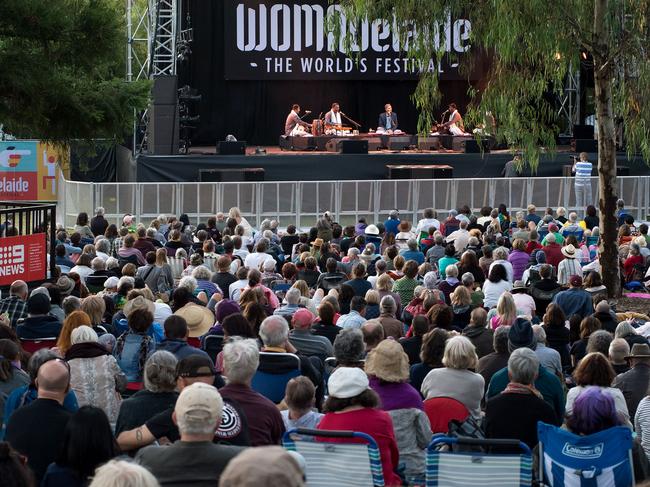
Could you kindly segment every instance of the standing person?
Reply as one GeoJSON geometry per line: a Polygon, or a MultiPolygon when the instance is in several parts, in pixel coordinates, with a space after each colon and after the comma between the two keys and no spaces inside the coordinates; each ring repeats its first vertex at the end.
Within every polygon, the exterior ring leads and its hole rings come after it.
{"type": "Polygon", "coordinates": [[[70,412],[63,407],[64,399],[70,388],[70,372],[67,363],[59,359],[55,359],[44,363],[38,371],[36,382],[38,390],[38,399],[14,412],[8,422],[5,437],[6,441],[19,452],[27,458],[27,462],[33,471],[39,484],[49,464],[54,461],[60,450],[64,435],[64,431],[71,416],[70,412]]]}
{"type": "MultiPolygon", "coordinates": [[[[311,125],[303,121],[299,115],[301,108],[298,104],[293,104],[292,109],[287,118],[285,124],[285,136],[289,136],[292,132],[296,126],[302,126],[307,128],[311,128],[311,125]]],[[[307,111],[306,115],[309,113],[307,111]]]]}
{"type": "Polygon", "coordinates": [[[391,133],[397,129],[398,125],[397,114],[393,112],[391,104],[387,103],[384,107],[385,111],[379,115],[378,125],[378,129],[382,129],[389,133],[391,133]]]}
{"type": "Polygon", "coordinates": [[[105,211],[103,207],[98,207],[95,211],[95,216],[91,219],[90,224],[90,228],[94,236],[104,235],[109,225],[108,221],[105,219],[104,215],[105,211]]]}
{"type": "Polygon", "coordinates": [[[515,155],[513,159],[507,162],[506,163],[503,168],[501,173],[501,177],[512,178],[521,176],[521,170],[522,166],[521,155],[515,155]]]}
{"type": "Polygon", "coordinates": [[[574,159],[574,163],[572,168],[572,172],[575,176],[574,184],[576,196],[576,206],[578,210],[583,211],[587,206],[593,203],[592,195],[591,180],[590,181],[593,166],[591,162],[588,161],[587,153],[581,152],[578,159],[574,159]]]}

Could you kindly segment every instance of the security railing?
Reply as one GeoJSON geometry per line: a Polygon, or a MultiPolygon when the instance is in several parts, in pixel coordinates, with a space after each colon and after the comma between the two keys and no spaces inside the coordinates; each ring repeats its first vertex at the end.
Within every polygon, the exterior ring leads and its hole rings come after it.
{"type": "MultiPolygon", "coordinates": [[[[425,208],[435,208],[441,215],[450,209],[467,204],[476,213],[484,206],[495,206],[504,202],[512,214],[532,203],[542,212],[547,207],[556,208],[561,206],[570,211],[575,208],[575,195],[573,179],[564,177],[544,178],[525,178],[404,180],[336,181],[181,183],[87,183],[61,180],[57,214],[66,227],[74,226],[78,213],[83,211],[91,215],[96,207],[102,206],[109,221],[119,223],[127,212],[134,215],[137,221],[147,224],[159,215],[174,215],[187,214],[194,225],[219,211],[226,213],[233,206],[237,206],[253,226],[258,226],[264,218],[279,219],[281,227],[293,223],[299,228],[312,227],[317,217],[329,209],[342,224],[355,223],[362,215],[370,221],[383,221],[391,210],[398,209],[402,219],[418,220],[425,208]]],[[[625,200],[627,210],[639,220],[645,220],[650,206],[650,176],[617,177],[618,196],[625,200]]],[[[598,178],[592,178],[592,203],[598,208],[598,178]]]]}

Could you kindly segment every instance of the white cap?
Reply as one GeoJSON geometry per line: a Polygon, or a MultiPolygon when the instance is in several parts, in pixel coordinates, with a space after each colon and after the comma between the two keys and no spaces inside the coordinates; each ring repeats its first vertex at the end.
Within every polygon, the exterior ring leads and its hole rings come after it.
{"type": "Polygon", "coordinates": [[[369,381],[367,376],[363,370],[355,367],[339,367],[331,375],[328,382],[328,389],[331,396],[342,399],[351,398],[357,396],[369,388],[369,381]]]}
{"type": "Polygon", "coordinates": [[[223,407],[223,401],[221,396],[215,387],[201,382],[197,382],[184,388],[181,392],[176,402],[174,410],[177,418],[182,418],[186,421],[207,422],[219,422],[220,420],[223,407]]]}

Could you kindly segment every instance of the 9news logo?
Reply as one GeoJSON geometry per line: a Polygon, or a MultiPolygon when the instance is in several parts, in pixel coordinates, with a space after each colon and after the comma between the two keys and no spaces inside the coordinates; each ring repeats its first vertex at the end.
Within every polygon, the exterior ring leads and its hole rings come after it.
{"type": "Polygon", "coordinates": [[[13,275],[24,272],[25,254],[25,244],[16,244],[18,245],[4,246],[0,246],[0,276],[13,275]]]}

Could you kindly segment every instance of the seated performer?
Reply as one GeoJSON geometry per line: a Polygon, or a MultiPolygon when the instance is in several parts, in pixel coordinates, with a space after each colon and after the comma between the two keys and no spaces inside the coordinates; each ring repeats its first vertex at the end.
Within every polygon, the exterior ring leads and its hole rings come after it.
{"type": "Polygon", "coordinates": [[[288,136],[293,135],[292,133],[296,127],[300,126],[307,128],[311,128],[311,125],[301,119],[299,115],[300,110],[300,106],[297,104],[293,104],[292,109],[287,118],[285,124],[285,135],[288,136]]]}
{"type": "Polygon", "coordinates": [[[442,124],[434,126],[432,131],[435,134],[443,134],[447,133],[456,136],[465,135],[463,119],[458,110],[455,103],[450,103],[447,112],[444,113],[450,113],[448,121],[442,123],[442,124]]]}
{"type": "Polygon", "coordinates": [[[331,110],[325,114],[325,128],[329,128],[335,126],[341,126],[342,122],[339,104],[336,102],[334,102],[331,107],[331,110]]]}
{"type": "Polygon", "coordinates": [[[386,104],[384,108],[385,108],[385,112],[379,115],[378,127],[378,131],[382,131],[386,133],[390,134],[397,130],[398,125],[397,114],[393,112],[391,104],[386,104]]]}

